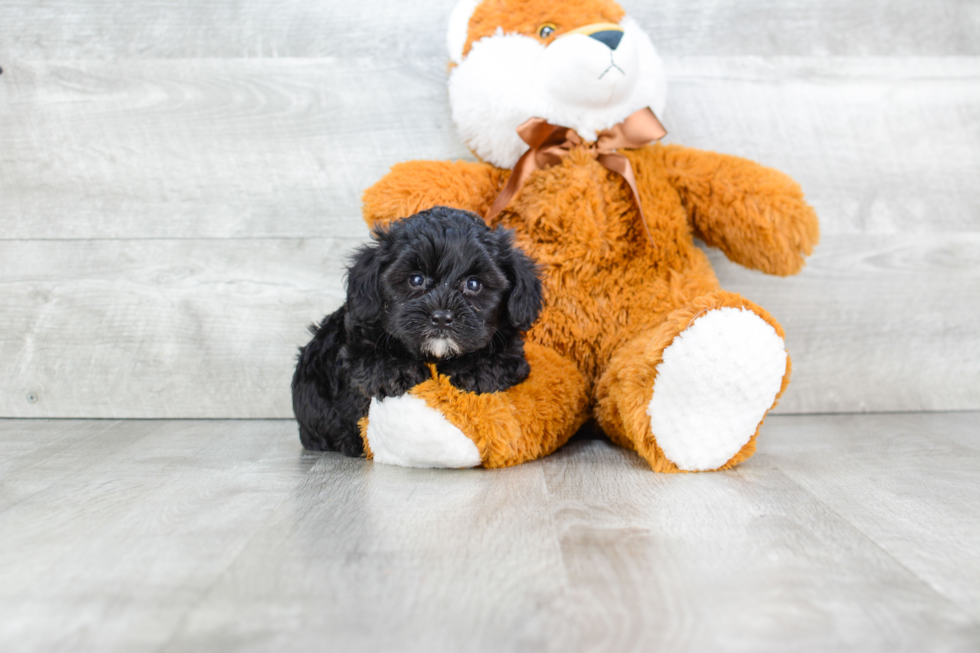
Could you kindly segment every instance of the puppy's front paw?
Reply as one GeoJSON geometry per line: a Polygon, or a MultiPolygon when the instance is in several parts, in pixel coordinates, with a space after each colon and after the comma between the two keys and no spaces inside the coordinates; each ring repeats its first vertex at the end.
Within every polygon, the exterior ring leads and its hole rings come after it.
{"type": "Polygon", "coordinates": [[[530,373],[530,366],[523,357],[500,357],[490,361],[478,358],[464,359],[447,366],[445,372],[449,377],[452,385],[462,390],[479,394],[486,393],[501,392],[525,380],[530,373]]]}
{"type": "Polygon", "coordinates": [[[383,359],[378,361],[358,361],[351,367],[351,375],[353,383],[364,396],[382,399],[389,397],[398,397],[403,395],[420,383],[431,378],[431,372],[425,364],[417,361],[402,361],[390,359],[383,359]]]}
{"type": "Polygon", "coordinates": [[[401,366],[390,368],[382,379],[378,391],[370,395],[382,399],[386,397],[398,397],[405,394],[412,388],[430,378],[432,373],[423,363],[412,362],[401,366]]]}
{"type": "Polygon", "coordinates": [[[481,378],[479,374],[473,371],[468,370],[466,371],[459,371],[450,375],[450,382],[455,387],[465,391],[479,394],[497,391],[487,380],[481,378]]]}

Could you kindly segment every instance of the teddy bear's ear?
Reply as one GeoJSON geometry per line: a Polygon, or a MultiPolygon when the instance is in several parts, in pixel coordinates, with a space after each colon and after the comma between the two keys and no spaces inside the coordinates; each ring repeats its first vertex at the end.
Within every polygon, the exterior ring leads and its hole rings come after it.
{"type": "Polygon", "coordinates": [[[450,60],[456,64],[462,63],[463,52],[468,35],[469,21],[481,0],[459,0],[451,13],[447,35],[447,47],[450,60]]]}

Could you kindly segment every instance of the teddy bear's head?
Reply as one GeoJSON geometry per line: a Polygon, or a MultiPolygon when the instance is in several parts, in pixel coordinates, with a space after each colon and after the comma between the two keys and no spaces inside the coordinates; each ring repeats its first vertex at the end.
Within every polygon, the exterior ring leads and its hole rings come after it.
{"type": "Polygon", "coordinates": [[[449,94],[453,117],[463,139],[479,157],[499,167],[511,168],[527,147],[514,130],[531,117],[543,118],[553,124],[572,128],[586,141],[594,140],[597,132],[611,127],[646,106],[660,114],[666,100],[666,77],[661,60],[646,33],[613,0],[460,0],[451,14],[447,42],[453,65],[449,80],[449,94]]]}

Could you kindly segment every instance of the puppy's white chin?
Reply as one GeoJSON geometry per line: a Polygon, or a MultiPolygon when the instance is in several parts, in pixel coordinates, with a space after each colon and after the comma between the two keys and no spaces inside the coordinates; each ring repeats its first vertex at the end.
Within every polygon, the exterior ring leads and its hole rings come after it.
{"type": "Polygon", "coordinates": [[[448,355],[454,355],[460,353],[460,347],[455,341],[449,338],[433,338],[425,342],[422,347],[423,351],[437,358],[442,358],[448,355]]]}

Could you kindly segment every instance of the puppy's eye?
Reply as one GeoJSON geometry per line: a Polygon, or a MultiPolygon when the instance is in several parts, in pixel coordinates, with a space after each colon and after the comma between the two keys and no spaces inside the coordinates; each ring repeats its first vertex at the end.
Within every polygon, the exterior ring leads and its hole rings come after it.
{"type": "Polygon", "coordinates": [[[479,292],[482,288],[482,283],[478,279],[474,278],[469,278],[466,283],[466,289],[470,292],[474,293],[479,292]]]}
{"type": "Polygon", "coordinates": [[[413,287],[420,287],[424,285],[425,281],[424,276],[416,274],[409,277],[409,285],[413,287]]]}
{"type": "Polygon", "coordinates": [[[542,38],[547,38],[551,36],[555,31],[557,27],[554,23],[545,23],[538,28],[538,35],[542,38]]]}

